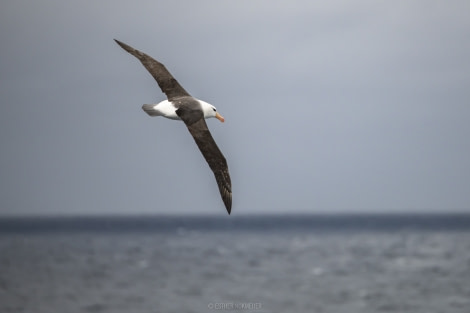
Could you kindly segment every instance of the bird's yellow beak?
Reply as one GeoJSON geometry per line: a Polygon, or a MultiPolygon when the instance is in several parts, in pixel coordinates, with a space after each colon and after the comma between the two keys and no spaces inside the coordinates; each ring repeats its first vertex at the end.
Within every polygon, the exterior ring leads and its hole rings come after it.
{"type": "Polygon", "coordinates": [[[225,121],[224,117],[222,117],[217,111],[215,116],[220,122],[224,122],[225,121]]]}

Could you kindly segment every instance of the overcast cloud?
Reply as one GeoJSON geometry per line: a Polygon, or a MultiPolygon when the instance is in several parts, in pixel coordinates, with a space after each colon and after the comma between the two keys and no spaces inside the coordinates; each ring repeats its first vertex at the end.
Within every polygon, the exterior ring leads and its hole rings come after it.
{"type": "Polygon", "coordinates": [[[143,103],[157,103],[165,98],[153,79],[137,60],[114,43],[116,38],[160,60],[192,95],[216,106],[227,121],[223,124],[214,119],[208,121],[209,128],[228,161],[232,178],[234,214],[281,212],[429,212],[470,211],[470,34],[469,1],[239,1],[51,1],[8,1],[0,11],[0,215],[22,214],[205,213],[226,214],[215,180],[184,124],[161,118],[150,118],[140,109],[143,103]]]}

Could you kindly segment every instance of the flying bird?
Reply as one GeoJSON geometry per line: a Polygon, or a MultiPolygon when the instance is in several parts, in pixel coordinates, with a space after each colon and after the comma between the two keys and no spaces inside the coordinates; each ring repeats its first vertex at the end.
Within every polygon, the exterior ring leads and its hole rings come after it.
{"type": "Polygon", "coordinates": [[[204,119],[215,117],[223,123],[225,119],[219,114],[214,106],[204,101],[192,97],[178,82],[166,68],[163,64],[154,59],[148,55],[125,44],[115,39],[116,42],[126,51],[137,58],[155,79],[163,93],[165,93],[168,99],[156,104],[143,104],[142,109],[150,116],[162,116],[171,119],[183,121],[194,139],[201,152],[215,176],[222,199],[229,215],[231,212],[232,200],[231,181],[226,160],[213,138],[204,119]]]}

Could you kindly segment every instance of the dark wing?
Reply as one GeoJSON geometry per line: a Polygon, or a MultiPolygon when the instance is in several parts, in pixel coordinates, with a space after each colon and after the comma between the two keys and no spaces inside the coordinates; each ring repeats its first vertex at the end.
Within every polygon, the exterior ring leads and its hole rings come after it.
{"type": "Polygon", "coordinates": [[[229,214],[231,213],[232,200],[231,181],[226,160],[216,144],[209,130],[201,112],[198,120],[194,121],[194,118],[187,118],[190,116],[194,117],[197,113],[193,111],[187,111],[187,109],[180,108],[176,112],[185,123],[204,157],[215,176],[222,199],[229,214]]]}
{"type": "Polygon", "coordinates": [[[140,60],[143,65],[147,69],[157,82],[162,91],[167,95],[168,100],[183,96],[190,96],[188,92],[182,87],[166,68],[163,64],[157,61],[151,57],[140,51],[135,49],[130,46],[123,43],[115,39],[116,42],[125,50],[140,60]]]}

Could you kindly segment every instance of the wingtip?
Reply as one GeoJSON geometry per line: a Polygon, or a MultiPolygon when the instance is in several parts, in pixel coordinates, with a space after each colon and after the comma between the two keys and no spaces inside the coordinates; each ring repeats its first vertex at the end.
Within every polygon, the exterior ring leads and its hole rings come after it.
{"type": "Polygon", "coordinates": [[[122,48],[130,53],[132,53],[135,49],[128,45],[116,39],[113,40],[122,48]]]}
{"type": "Polygon", "coordinates": [[[124,49],[127,50],[127,45],[120,41],[116,39],[114,39],[115,42],[124,49]]]}

